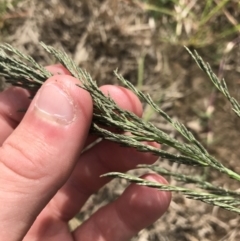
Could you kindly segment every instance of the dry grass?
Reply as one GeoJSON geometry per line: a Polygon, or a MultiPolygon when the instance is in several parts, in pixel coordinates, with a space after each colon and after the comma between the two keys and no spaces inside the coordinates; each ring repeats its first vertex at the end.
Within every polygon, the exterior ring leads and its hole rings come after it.
{"type": "MultiPolygon", "coordinates": [[[[240,7],[238,1],[205,1],[210,5],[209,9],[205,8],[204,1],[182,0],[174,1],[170,4],[155,0],[149,1],[132,0],[119,1],[103,0],[99,1],[93,0],[73,1],[60,0],[40,1],[21,0],[18,4],[6,9],[0,20],[1,41],[7,41],[24,52],[31,55],[42,64],[50,64],[54,61],[39,47],[38,42],[42,41],[56,47],[63,47],[81,67],[87,69],[99,84],[113,83],[117,84],[113,76],[113,70],[118,68],[120,73],[129,80],[143,90],[151,94],[156,101],[160,101],[164,94],[164,100],[161,104],[162,108],[173,117],[178,118],[187,125],[211,152],[235,171],[240,172],[240,168],[237,164],[240,151],[238,139],[239,120],[229,111],[229,106],[224,99],[215,92],[210,83],[182,47],[183,43],[196,48],[209,61],[219,75],[224,75],[235,97],[239,100],[240,54],[238,41],[239,11],[240,7]],[[225,3],[222,8],[215,12],[210,12],[216,4],[225,3]],[[227,32],[227,28],[235,31],[227,32]],[[164,13],[164,9],[170,11],[164,13]]],[[[240,240],[239,217],[228,212],[214,208],[198,202],[188,200],[178,195],[174,195],[170,209],[164,217],[132,240],[179,240],[183,241],[208,240],[240,240]]],[[[124,181],[114,181],[89,200],[84,209],[78,216],[81,221],[74,220],[78,224],[100,206],[117,197],[126,185],[124,181]]],[[[155,124],[173,135],[177,134],[147,108],[145,114],[145,119],[151,119],[155,124]]],[[[228,186],[235,185],[224,179],[206,171],[206,178],[217,183],[228,186]]],[[[173,165],[169,168],[173,170],[186,167],[173,165]]],[[[169,167],[169,162],[160,160],[161,165],[169,167]]]]}

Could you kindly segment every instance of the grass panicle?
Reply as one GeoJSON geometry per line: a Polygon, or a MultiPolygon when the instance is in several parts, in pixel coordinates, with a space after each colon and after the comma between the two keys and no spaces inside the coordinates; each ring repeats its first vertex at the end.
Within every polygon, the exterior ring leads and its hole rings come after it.
{"type": "MultiPolygon", "coordinates": [[[[147,95],[140,91],[116,71],[114,72],[117,78],[128,88],[134,92],[137,96],[148,104],[163,118],[173,126],[184,138],[185,142],[177,140],[155,126],[151,122],[147,122],[133,114],[118,107],[114,101],[109,96],[105,96],[99,89],[96,82],[92,79],[90,74],[78,67],[66,53],[41,43],[42,47],[59,62],[70,71],[72,75],[81,81],[77,86],[87,90],[92,96],[94,108],[93,119],[90,131],[96,134],[100,137],[116,142],[124,146],[134,148],[142,152],[149,152],[155,155],[173,162],[186,165],[193,166],[209,167],[234,179],[240,182],[240,175],[226,167],[213,157],[208,152],[204,147],[184,125],[174,120],[166,113],[147,95]],[[162,145],[169,146],[178,151],[178,154],[168,152],[143,143],[147,141],[150,142],[156,142],[162,145]],[[107,130],[106,127],[113,127],[119,131],[117,133],[107,130]],[[123,134],[128,131],[128,135],[123,134]]],[[[192,190],[184,187],[165,185],[145,180],[137,177],[122,173],[113,172],[102,176],[119,177],[138,184],[167,191],[180,192],[189,198],[197,200],[213,205],[218,206],[233,212],[240,213],[240,193],[219,187],[195,177],[185,175],[181,173],[173,173],[160,167],[145,165],[139,167],[144,167],[163,175],[170,176],[178,181],[186,183],[191,183],[195,185],[196,189],[192,190]]],[[[47,78],[51,76],[50,72],[40,65],[31,57],[23,54],[8,44],[0,45],[0,75],[4,77],[6,81],[16,86],[20,86],[34,92],[38,90],[47,78]]],[[[227,86],[224,80],[220,81],[210,68],[196,52],[192,53],[187,49],[202,70],[208,75],[215,86],[231,103],[235,113],[240,117],[240,106],[236,100],[232,97],[228,91],[227,86]]]]}

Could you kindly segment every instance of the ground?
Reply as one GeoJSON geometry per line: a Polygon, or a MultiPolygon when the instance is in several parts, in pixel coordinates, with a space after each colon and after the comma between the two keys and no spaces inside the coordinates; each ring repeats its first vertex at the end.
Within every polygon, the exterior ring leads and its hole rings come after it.
{"type": "MultiPolygon", "coordinates": [[[[214,18],[211,30],[216,32],[208,33],[209,29],[204,25],[207,38],[198,41],[187,34],[180,35],[183,27],[188,34],[191,29],[196,28],[196,23],[182,22],[177,22],[177,27],[168,15],[147,11],[144,1],[90,0],[77,1],[71,0],[59,0],[39,1],[22,0],[20,1],[5,1],[9,4],[3,12],[0,19],[1,42],[8,42],[22,51],[30,55],[43,65],[52,64],[55,60],[48,56],[39,45],[39,40],[58,48],[63,48],[74,60],[77,64],[89,72],[99,85],[108,83],[119,84],[113,74],[113,70],[117,69],[123,76],[145,92],[150,94],[170,116],[186,124],[209,151],[213,155],[230,168],[240,173],[238,158],[240,153],[238,129],[240,125],[239,120],[232,111],[227,101],[215,89],[208,78],[198,67],[183,47],[186,43],[191,49],[197,49],[204,59],[209,62],[218,76],[224,76],[232,94],[239,100],[240,68],[240,55],[239,44],[234,46],[230,43],[239,41],[237,31],[225,38],[216,38],[224,25],[229,21],[240,20],[238,13],[240,8],[238,1],[233,1],[224,9],[223,14],[214,18]],[[173,34],[175,28],[177,33],[173,34]],[[165,100],[160,103],[161,98],[165,100]]],[[[162,240],[180,241],[211,240],[238,240],[240,236],[240,221],[237,215],[205,204],[187,199],[178,194],[174,194],[172,203],[168,212],[152,226],[138,234],[133,240],[162,240]]],[[[89,200],[84,209],[71,223],[72,227],[79,224],[99,207],[118,196],[126,185],[124,181],[117,180],[112,182],[89,200]]],[[[158,116],[146,108],[144,117],[173,136],[177,136],[176,132],[171,128],[158,116]]],[[[237,184],[224,177],[206,170],[207,179],[218,185],[237,188],[237,184]]],[[[187,168],[162,160],[158,160],[160,165],[169,167],[172,171],[187,168]]],[[[175,7],[173,3],[166,4],[166,8],[171,9],[175,7]]],[[[197,171],[188,167],[187,172],[192,173],[197,171]]],[[[202,7],[198,2],[194,11],[202,7]]],[[[185,3],[191,4],[195,1],[181,1],[185,3]]],[[[170,179],[170,184],[176,184],[170,179]]],[[[148,1],[152,4],[157,1],[148,1]]],[[[163,3],[168,1],[159,1],[163,3]]]]}

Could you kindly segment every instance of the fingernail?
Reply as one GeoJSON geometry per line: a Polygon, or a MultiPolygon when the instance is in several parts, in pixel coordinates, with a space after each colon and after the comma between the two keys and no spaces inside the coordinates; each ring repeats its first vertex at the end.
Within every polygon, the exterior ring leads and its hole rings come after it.
{"type": "Polygon", "coordinates": [[[48,84],[44,86],[43,86],[38,96],[35,104],[35,108],[39,114],[47,119],[56,123],[65,125],[69,124],[73,121],[74,117],[74,105],[72,100],[71,97],[57,86],[53,84],[48,84]]]}

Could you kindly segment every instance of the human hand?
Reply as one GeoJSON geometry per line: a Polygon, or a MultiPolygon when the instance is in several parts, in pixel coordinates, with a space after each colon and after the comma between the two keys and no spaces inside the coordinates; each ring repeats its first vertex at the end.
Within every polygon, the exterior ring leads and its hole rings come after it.
{"type": "MultiPolygon", "coordinates": [[[[1,240],[10,241],[24,240],[65,241],[75,240],[90,241],[96,240],[107,241],[124,241],[129,239],[142,229],[157,220],[168,208],[171,197],[170,192],[161,192],[151,188],[134,185],[130,185],[117,200],[100,209],[72,233],[68,230],[68,221],[76,215],[88,198],[92,194],[108,182],[109,178],[100,178],[99,176],[110,171],[126,171],[141,163],[153,163],[157,158],[149,153],[142,153],[130,148],[124,148],[115,143],[104,140],[87,151],[81,154],[83,149],[97,137],[88,134],[92,116],[92,99],[88,92],[75,86],[80,81],[70,76],[67,70],[61,66],[56,65],[47,68],[53,73],[58,74],[50,78],[45,82],[31,102],[28,97],[28,91],[15,87],[10,88],[0,94],[0,201],[1,205],[0,212],[0,234],[1,240]],[[28,109],[26,113],[16,112],[20,109],[28,109]]],[[[121,108],[129,110],[141,117],[142,107],[137,97],[127,89],[109,85],[100,87],[103,93],[109,94],[121,108]]],[[[148,174],[143,177],[158,182],[167,183],[163,178],[155,174],[148,174]]]]}

